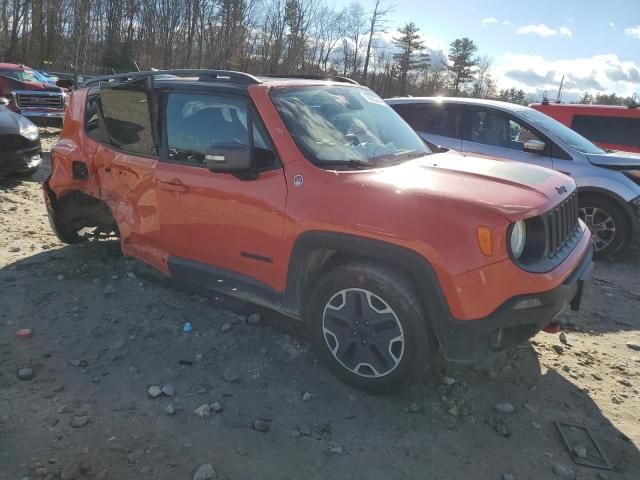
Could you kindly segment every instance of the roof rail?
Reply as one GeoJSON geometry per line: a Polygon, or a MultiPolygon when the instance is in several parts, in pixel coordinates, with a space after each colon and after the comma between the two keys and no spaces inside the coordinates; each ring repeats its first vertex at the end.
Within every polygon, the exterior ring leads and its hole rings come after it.
{"type": "Polygon", "coordinates": [[[264,77],[271,78],[280,78],[287,79],[285,78],[300,79],[323,80],[346,83],[357,85],[361,85],[356,81],[346,77],[334,75],[308,74],[266,74],[260,76],[264,77]]]}
{"type": "Polygon", "coordinates": [[[227,70],[199,69],[171,69],[167,70],[156,70],[124,73],[98,77],[92,78],[83,83],[83,87],[105,81],[119,80],[124,81],[152,76],[171,75],[181,77],[197,76],[199,81],[215,80],[220,79],[228,79],[229,82],[234,83],[251,84],[262,83],[258,78],[252,75],[242,72],[227,70]]]}

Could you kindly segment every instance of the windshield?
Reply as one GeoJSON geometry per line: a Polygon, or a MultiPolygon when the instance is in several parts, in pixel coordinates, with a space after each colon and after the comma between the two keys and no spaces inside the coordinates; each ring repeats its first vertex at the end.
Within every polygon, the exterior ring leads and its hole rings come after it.
{"type": "Polygon", "coordinates": [[[332,86],[315,86],[277,90],[272,95],[272,99],[291,134],[301,150],[317,165],[330,165],[378,164],[403,160],[429,154],[429,150],[416,133],[379,97],[369,89],[363,88],[332,86]]]}
{"type": "Polygon", "coordinates": [[[545,114],[533,109],[525,109],[518,111],[522,116],[542,130],[554,136],[561,142],[584,154],[603,154],[605,152],[590,141],[566,126],[545,114]]]}
{"type": "Polygon", "coordinates": [[[33,72],[25,70],[0,70],[0,76],[4,76],[18,80],[24,82],[34,82],[38,81],[33,74],[33,72]]]}

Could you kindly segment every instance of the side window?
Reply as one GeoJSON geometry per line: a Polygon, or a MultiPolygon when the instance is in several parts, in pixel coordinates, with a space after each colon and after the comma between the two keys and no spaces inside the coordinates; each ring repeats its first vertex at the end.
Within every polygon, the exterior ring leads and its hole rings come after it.
{"type": "Polygon", "coordinates": [[[615,145],[623,145],[636,147],[640,147],[640,119],[615,117],[604,117],[580,115],[575,115],[571,127],[576,131],[585,137],[593,141],[615,145]]]}
{"type": "MultiPolygon", "coordinates": [[[[203,94],[179,93],[170,93],[167,97],[165,110],[167,145],[169,159],[206,167],[206,155],[211,153],[214,146],[218,144],[233,143],[248,145],[249,141],[247,122],[247,100],[203,94]]],[[[256,169],[267,169],[276,165],[276,158],[265,128],[260,121],[256,114],[252,111],[253,133],[255,151],[254,160],[256,169]]]]}
{"type": "Polygon", "coordinates": [[[90,92],[87,96],[85,108],[84,124],[87,135],[95,140],[99,142],[108,142],[107,136],[104,134],[104,130],[100,126],[100,95],[96,92],[90,92]]]}
{"type": "Polygon", "coordinates": [[[522,151],[525,143],[530,140],[542,140],[538,135],[534,133],[525,126],[516,121],[498,113],[483,111],[471,112],[471,127],[470,140],[477,143],[522,151]]]}
{"type": "Polygon", "coordinates": [[[419,108],[415,113],[414,128],[419,131],[452,138],[458,138],[462,111],[456,110],[452,110],[441,108],[419,108]]]}
{"type": "Polygon", "coordinates": [[[145,84],[139,83],[138,87],[131,85],[108,87],[102,87],[100,94],[100,102],[105,129],[108,136],[108,140],[115,148],[134,154],[153,156],[157,154],[154,140],[149,103],[145,84]]]}

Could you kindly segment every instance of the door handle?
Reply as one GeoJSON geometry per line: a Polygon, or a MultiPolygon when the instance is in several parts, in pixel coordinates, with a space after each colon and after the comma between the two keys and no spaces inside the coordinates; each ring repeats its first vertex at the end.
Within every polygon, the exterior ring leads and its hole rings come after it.
{"type": "Polygon", "coordinates": [[[158,180],[157,182],[159,186],[159,188],[164,190],[176,192],[188,192],[188,187],[183,184],[178,180],[175,180],[168,182],[158,180]]]}

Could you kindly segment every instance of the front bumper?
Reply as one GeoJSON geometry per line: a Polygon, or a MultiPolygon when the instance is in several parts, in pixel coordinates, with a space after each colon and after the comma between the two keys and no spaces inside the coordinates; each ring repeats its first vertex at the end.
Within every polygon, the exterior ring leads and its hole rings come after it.
{"type": "Polygon", "coordinates": [[[36,169],[42,162],[41,148],[39,143],[35,146],[11,152],[0,152],[0,175],[27,173],[36,169]]]}
{"type": "Polygon", "coordinates": [[[17,111],[22,115],[31,119],[35,118],[46,119],[63,119],[66,111],[62,110],[38,109],[24,108],[17,111]]]}
{"type": "Polygon", "coordinates": [[[533,336],[550,324],[562,311],[569,307],[574,310],[578,310],[583,296],[590,286],[590,279],[593,266],[593,249],[590,247],[576,268],[563,283],[551,290],[542,293],[522,295],[510,299],[488,316],[477,320],[458,320],[451,317],[435,319],[433,323],[445,357],[451,361],[469,363],[477,361],[486,356],[488,352],[502,351],[518,344],[533,336]]]}

